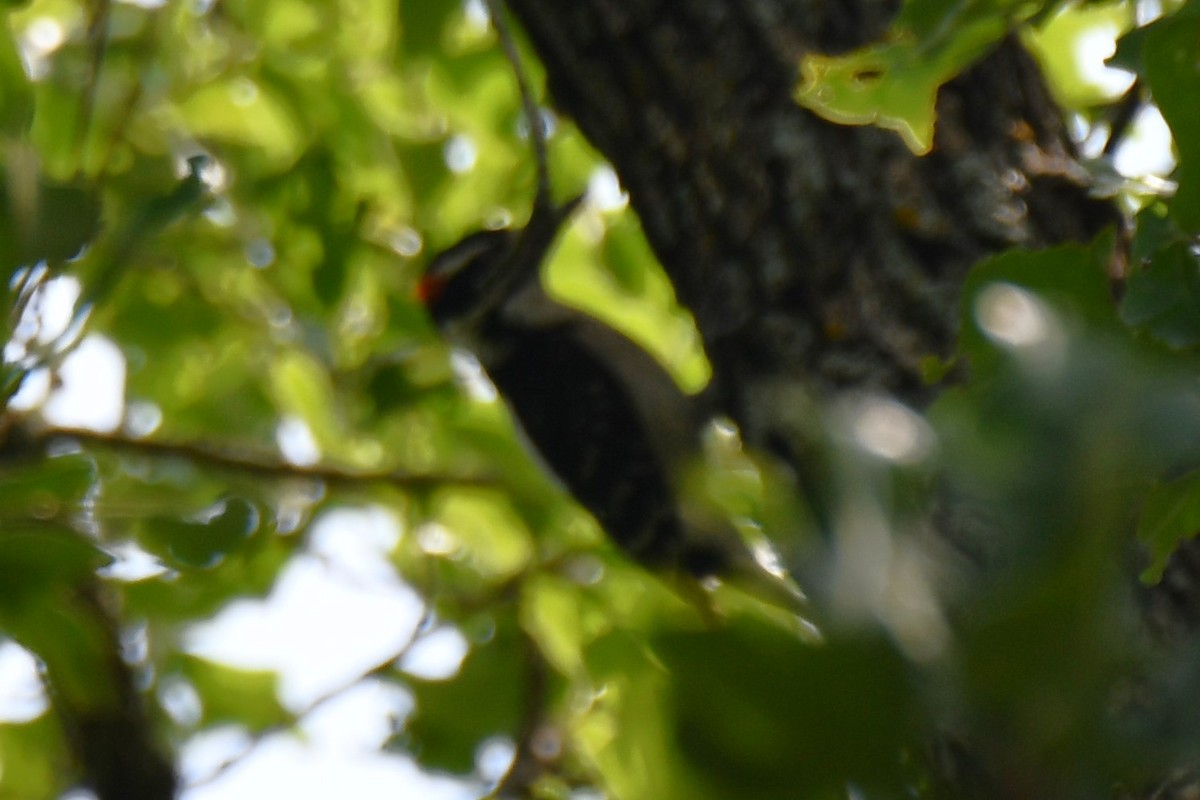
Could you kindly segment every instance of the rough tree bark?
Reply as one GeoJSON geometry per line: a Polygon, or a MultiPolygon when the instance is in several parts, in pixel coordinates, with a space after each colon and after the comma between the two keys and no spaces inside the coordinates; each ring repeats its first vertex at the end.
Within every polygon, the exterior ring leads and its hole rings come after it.
{"type": "Polygon", "coordinates": [[[797,376],[818,389],[878,389],[921,407],[937,392],[920,377],[926,355],[948,356],[956,338],[959,293],[966,270],[980,258],[1015,245],[1036,247],[1089,238],[1116,218],[1110,206],[1088,198],[1063,120],[1031,58],[1014,38],[941,92],[936,146],[930,156],[918,159],[893,132],[828,124],[792,101],[799,60],[805,52],[842,52],[881,34],[895,9],[891,2],[812,3],[801,0],[578,0],[510,0],[546,66],[551,99],[611,162],[620,176],[652,246],[696,320],[713,366],[721,403],[756,445],[770,444],[771,431],[753,406],[762,382],[797,376]]]}

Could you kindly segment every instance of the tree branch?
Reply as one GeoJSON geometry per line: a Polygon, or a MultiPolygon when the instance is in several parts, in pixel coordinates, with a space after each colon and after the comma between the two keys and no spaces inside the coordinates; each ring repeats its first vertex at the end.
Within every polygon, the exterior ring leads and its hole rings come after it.
{"type": "Polygon", "coordinates": [[[58,443],[75,443],[82,447],[106,450],[119,454],[159,458],[177,458],[220,471],[235,472],[273,480],[309,479],[335,486],[358,486],[371,483],[381,483],[409,490],[424,491],[448,485],[467,486],[496,486],[500,480],[492,477],[431,473],[404,473],[389,469],[369,470],[323,464],[308,466],[290,464],[271,454],[242,447],[221,446],[199,442],[166,441],[147,438],[138,438],[83,429],[59,428],[46,428],[22,434],[25,446],[45,447],[58,443]]]}

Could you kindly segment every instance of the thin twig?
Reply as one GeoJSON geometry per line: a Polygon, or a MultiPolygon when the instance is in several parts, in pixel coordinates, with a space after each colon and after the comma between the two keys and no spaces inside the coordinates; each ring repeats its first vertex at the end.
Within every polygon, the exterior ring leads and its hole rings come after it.
{"type": "Polygon", "coordinates": [[[49,428],[33,433],[31,440],[40,442],[72,441],[86,447],[95,447],[132,455],[182,459],[217,469],[277,479],[312,479],[335,485],[358,485],[375,482],[413,489],[428,489],[450,484],[461,486],[494,486],[497,482],[494,478],[441,474],[422,474],[404,473],[389,469],[378,470],[345,468],[326,465],[305,466],[286,463],[268,454],[241,448],[220,447],[204,443],[159,440],[148,438],[131,438],[118,434],[103,433],[84,429],[49,428]]]}
{"type": "Polygon", "coordinates": [[[102,183],[108,174],[118,148],[125,140],[125,136],[130,121],[144,92],[142,83],[138,80],[127,93],[117,116],[117,121],[112,130],[99,166],[96,179],[97,183],[102,183]]]}
{"type": "Polygon", "coordinates": [[[87,86],[82,94],[79,115],[75,132],[76,140],[76,150],[80,159],[76,166],[77,175],[85,170],[87,157],[87,141],[94,116],[98,86],[108,43],[108,22],[111,5],[111,0],[99,0],[89,21],[87,34],[92,48],[90,70],[87,86]]]}
{"type": "Polygon", "coordinates": [[[295,727],[320,708],[371,678],[384,677],[395,671],[397,661],[407,653],[431,628],[428,624],[433,609],[427,607],[409,639],[402,646],[364,671],[313,699],[302,709],[289,715],[288,719],[257,731],[241,751],[221,762],[202,778],[188,783],[187,788],[193,789],[210,784],[248,757],[272,734],[282,733],[295,727]]]}
{"type": "Polygon", "coordinates": [[[1120,99],[1113,109],[1113,114],[1110,124],[1110,133],[1103,149],[1103,156],[1110,157],[1115,155],[1117,150],[1124,142],[1132,124],[1137,115],[1145,105],[1144,88],[1140,78],[1135,80],[1125,94],[1120,99]]]}
{"type": "Polygon", "coordinates": [[[488,800],[509,800],[531,796],[532,785],[545,773],[545,765],[536,751],[538,737],[543,733],[549,689],[550,669],[538,644],[531,634],[522,629],[523,652],[525,665],[525,692],[522,715],[515,745],[513,760],[507,772],[487,796],[488,800]]]}
{"type": "Polygon", "coordinates": [[[545,127],[540,109],[535,100],[514,39],[504,17],[500,0],[484,0],[506,57],[512,66],[518,86],[523,110],[526,117],[535,157],[537,173],[537,202],[549,207],[551,198],[548,162],[548,152],[545,127]]]}

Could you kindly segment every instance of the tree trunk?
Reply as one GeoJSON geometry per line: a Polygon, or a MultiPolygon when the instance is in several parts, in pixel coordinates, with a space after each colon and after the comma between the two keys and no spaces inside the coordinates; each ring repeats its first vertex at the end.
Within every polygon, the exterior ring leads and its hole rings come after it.
{"type": "MultiPolygon", "coordinates": [[[[813,471],[795,434],[796,409],[779,402],[781,385],[828,397],[844,390],[877,391],[922,409],[940,389],[925,378],[929,357],[948,358],[956,345],[961,287],[970,268],[983,257],[1014,247],[1036,248],[1089,239],[1119,218],[1111,204],[1090,198],[1066,125],[1033,59],[1014,36],[940,92],[934,151],[922,158],[911,153],[896,134],[878,128],[836,126],[817,117],[793,101],[800,59],[808,52],[839,53],[881,36],[895,10],[895,3],[861,0],[828,3],[791,0],[508,0],[546,66],[551,100],[614,166],[641,220],[647,239],[674,283],[680,302],[692,311],[714,370],[712,393],[751,447],[781,456],[801,477],[813,471]]],[[[947,737],[934,737],[930,766],[957,796],[1005,797],[1004,765],[947,737]]],[[[958,539],[953,523],[942,520],[943,534],[958,539]]]]}
{"type": "Polygon", "coordinates": [[[613,164],[682,303],[693,311],[714,370],[714,392],[753,445],[768,446],[774,441],[770,411],[755,406],[764,384],[799,378],[820,392],[849,388],[882,390],[920,407],[936,393],[921,375],[926,356],[949,356],[956,340],[959,291],[967,270],[981,257],[1016,245],[1034,247],[1088,238],[1116,218],[1110,206],[1088,198],[1063,120],[1030,56],[1011,37],[983,62],[941,91],[935,148],[928,157],[915,157],[893,132],[837,126],[821,120],[792,101],[800,58],[807,52],[842,52],[882,34],[894,9],[890,2],[805,3],[798,0],[574,0],[510,0],[546,66],[551,99],[613,164]]]}

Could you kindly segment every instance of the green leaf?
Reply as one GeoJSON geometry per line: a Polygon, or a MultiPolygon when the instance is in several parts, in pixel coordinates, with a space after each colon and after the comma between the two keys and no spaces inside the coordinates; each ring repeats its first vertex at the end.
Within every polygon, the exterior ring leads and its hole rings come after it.
{"type": "Polygon", "coordinates": [[[1200,345],[1200,264],[1188,245],[1182,242],[1174,244],[1159,252],[1146,268],[1135,270],[1129,278],[1127,291],[1121,306],[1121,316],[1129,326],[1145,330],[1157,339],[1174,348],[1191,348],[1200,345]]]}
{"type": "Polygon", "coordinates": [[[525,696],[528,643],[512,617],[507,615],[496,619],[496,629],[487,641],[474,644],[463,662],[459,673],[448,680],[436,681],[408,678],[407,682],[415,697],[415,709],[406,726],[407,737],[418,760],[426,768],[463,774],[473,770],[477,747],[486,738],[497,735],[515,736],[525,702],[532,701],[525,696]]]}
{"type": "Polygon", "coordinates": [[[72,590],[77,584],[90,580],[96,569],[111,562],[111,558],[88,539],[65,526],[32,522],[7,524],[0,534],[0,612],[24,613],[29,610],[24,604],[34,602],[41,594],[72,590]]]}
{"type": "Polygon", "coordinates": [[[1008,251],[983,261],[974,267],[964,285],[962,305],[963,325],[960,348],[971,360],[971,368],[976,375],[987,374],[1000,354],[980,325],[979,304],[983,293],[992,285],[1012,285],[1028,291],[1044,302],[1069,326],[1093,332],[1116,328],[1116,312],[1107,277],[1107,265],[1112,245],[1112,236],[1102,236],[1091,246],[1070,244],[1039,251],[1008,251]]]}
{"type": "Polygon", "coordinates": [[[1040,4],[1018,0],[909,0],[882,42],[839,56],[807,54],[800,64],[802,79],[794,94],[797,102],[832,122],[850,125],[873,124],[897,132],[913,152],[922,156],[932,148],[937,89],[983,56],[1018,23],[1036,13],[1040,4]]]}
{"type": "Polygon", "coordinates": [[[1197,43],[1200,39],[1200,0],[1191,0],[1187,8],[1190,13],[1180,13],[1161,20],[1148,29],[1142,54],[1146,68],[1145,74],[1155,101],[1171,129],[1178,156],[1176,175],[1178,189],[1170,204],[1172,214],[1182,230],[1194,235],[1200,233],[1200,105],[1195,101],[1200,94],[1200,72],[1196,64],[1197,43]]]}
{"type": "Polygon", "coordinates": [[[49,680],[59,701],[74,714],[103,713],[120,700],[118,669],[114,666],[117,644],[111,624],[95,593],[95,570],[111,560],[88,539],[66,527],[47,523],[25,525],[0,532],[0,628],[44,662],[49,680]]]}
{"type": "Polygon", "coordinates": [[[1134,265],[1142,265],[1173,242],[1185,241],[1187,237],[1183,236],[1174,225],[1170,217],[1167,205],[1162,202],[1156,202],[1149,205],[1138,213],[1134,225],[1135,233],[1130,258],[1134,265]]]}
{"type": "Polygon", "coordinates": [[[1093,53],[1104,38],[1122,33],[1134,24],[1134,7],[1122,0],[1108,0],[1104,2],[1071,3],[1051,4],[1053,13],[1045,23],[1031,28],[1023,39],[1037,57],[1057,98],[1070,109],[1088,109],[1111,101],[1115,92],[1103,79],[1105,73],[1096,71],[1093,53]]]}
{"type": "Polygon", "coordinates": [[[0,724],[0,787],[0,796],[8,800],[42,800],[48,797],[57,797],[64,786],[70,766],[60,723],[50,715],[43,715],[37,719],[19,724],[0,724]]]}
{"type": "Polygon", "coordinates": [[[412,404],[419,399],[427,399],[428,395],[423,393],[433,391],[414,382],[407,367],[396,364],[373,365],[368,375],[366,391],[378,413],[390,413],[412,404]]]}
{"type": "Polygon", "coordinates": [[[1141,577],[1144,582],[1151,584],[1160,580],[1169,557],[1180,542],[1200,535],[1200,472],[1192,472],[1180,478],[1155,486],[1147,495],[1143,503],[1138,524],[1137,537],[1149,547],[1151,560],[1141,577]]]}
{"type": "Polygon", "coordinates": [[[687,769],[674,740],[669,675],[645,638],[618,629],[594,641],[587,650],[586,661],[591,685],[604,688],[577,725],[576,739],[585,755],[597,765],[612,796],[621,798],[650,797],[666,800],[707,800],[713,796],[687,769]]]}
{"type": "Polygon", "coordinates": [[[181,654],[176,657],[175,669],[194,687],[201,701],[202,713],[200,725],[207,727],[229,723],[240,725],[253,733],[290,723],[294,717],[278,701],[278,674],[268,670],[248,670],[217,663],[189,654],[181,654]]]}
{"type": "Polygon", "coordinates": [[[203,84],[180,103],[179,111],[192,134],[251,150],[265,160],[265,168],[271,171],[282,171],[291,166],[301,154],[306,137],[296,114],[283,97],[262,82],[247,76],[239,76],[203,84]]]}
{"type": "Polygon", "coordinates": [[[449,489],[438,493],[434,499],[434,517],[446,528],[462,549],[463,555],[473,569],[490,582],[510,579],[527,567],[534,553],[531,538],[523,520],[515,512],[511,501],[499,492],[475,489],[449,489]]]}
{"type": "Polygon", "coordinates": [[[100,201],[94,189],[78,182],[66,183],[58,182],[36,172],[37,167],[33,156],[10,147],[6,165],[0,167],[0,266],[7,270],[20,265],[30,265],[44,260],[53,263],[61,262],[77,255],[98,234],[100,222],[100,201]]]}
{"type": "MultiPolygon", "coordinates": [[[[0,33],[0,136],[11,137],[19,136],[27,130],[33,115],[33,91],[24,70],[14,38],[6,25],[0,33]]],[[[7,5],[18,5],[11,2],[7,5]]]]}
{"type": "Polygon", "coordinates": [[[675,736],[684,759],[715,797],[790,798],[820,796],[852,783],[863,788],[899,790],[901,752],[909,743],[915,698],[903,659],[886,641],[876,638],[827,643],[817,648],[805,645],[790,631],[747,622],[736,627],[700,633],[669,633],[656,638],[654,646],[670,676],[675,736]]]}
{"type": "Polygon", "coordinates": [[[208,569],[189,568],[179,573],[130,583],[122,587],[128,613],[174,624],[210,617],[230,602],[239,598],[263,597],[271,590],[280,572],[294,552],[302,537],[260,536],[253,539],[253,544],[208,569]]]}
{"type": "Polygon", "coordinates": [[[460,5],[452,2],[423,2],[419,0],[407,0],[400,3],[400,26],[403,52],[406,58],[417,58],[426,57],[440,53],[449,24],[459,12],[460,5]]]}
{"type": "Polygon", "coordinates": [[[11,519],[18,516],[26,516],[38,519],[47,519],[76,511],[78,505],[97,482],[96,465],[90,457],[82,454],[71,454],[29,462],[20,462],[8,465],[0,461],[0,519],[11,519]]]}
{"type": "Polygon", "coordinates": [[[216,566],[246,543],[260,528],[261,515],[254,505],[241,497],[232,497],[218,502],[197,517],[183,518],[172,516],[159,516],[146,520],[142,525],[139,541],[146,550],[163,558],[168,564],[183,569],[208,568],[216,566]]]}

